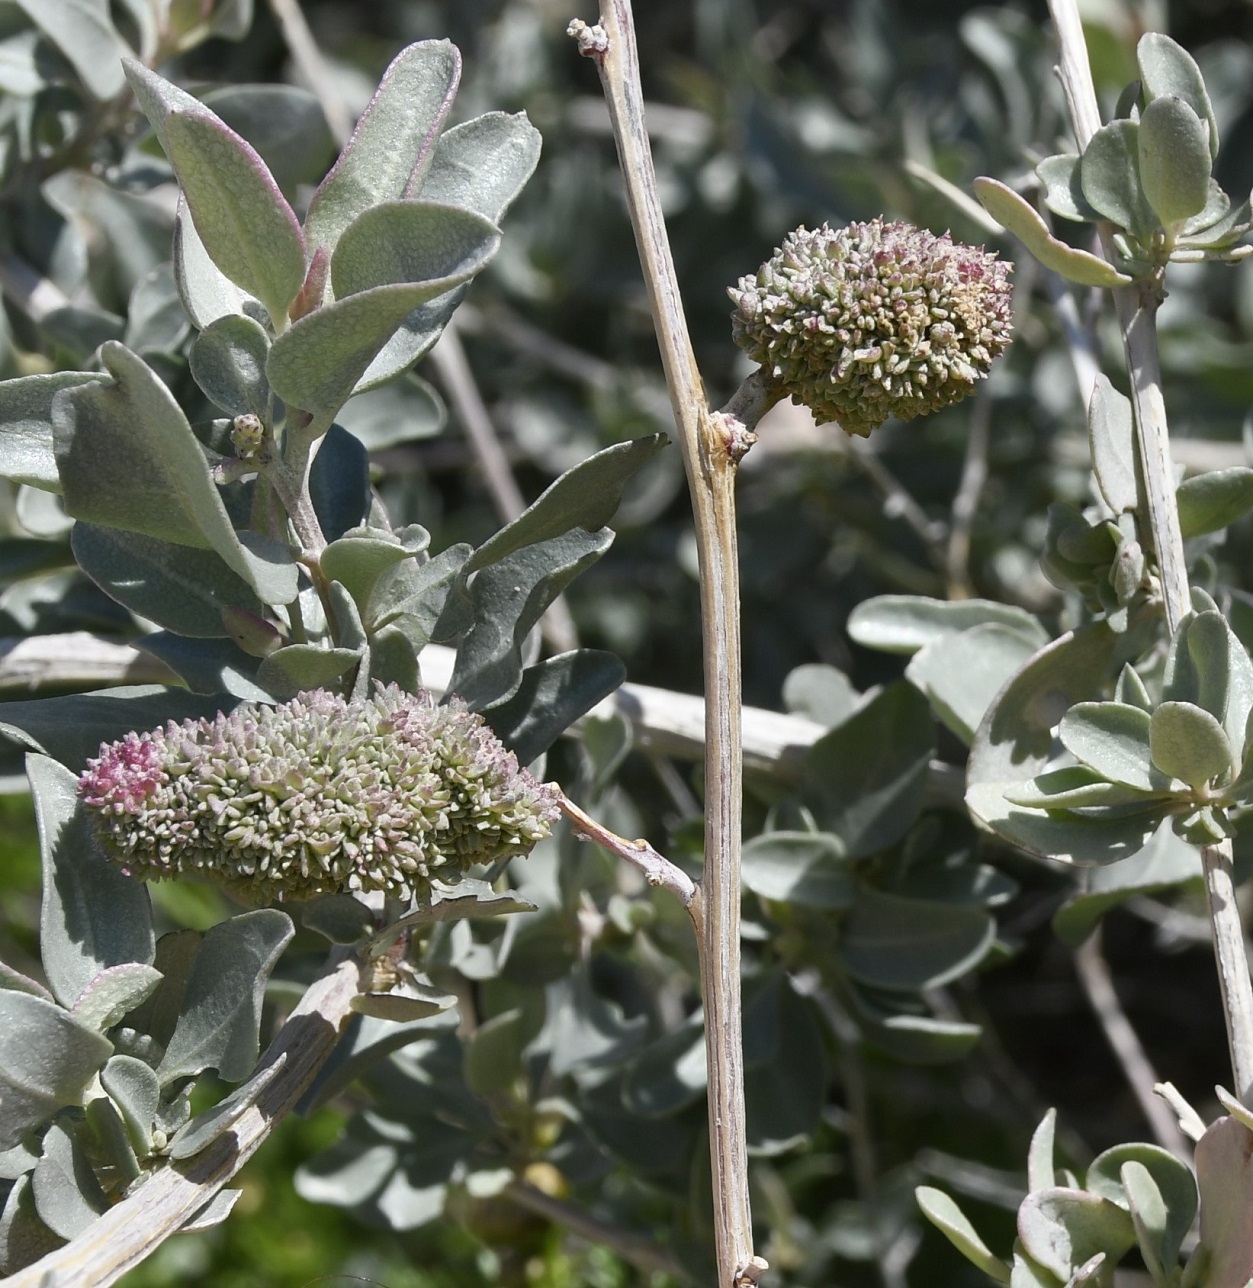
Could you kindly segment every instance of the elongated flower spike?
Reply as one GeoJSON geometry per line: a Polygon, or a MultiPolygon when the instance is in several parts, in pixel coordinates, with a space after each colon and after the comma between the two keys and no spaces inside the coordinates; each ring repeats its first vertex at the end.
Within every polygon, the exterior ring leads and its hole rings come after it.
{"type": "Polygon", "coordinates": [[[479,717],[455,699],[439,707],[428,694],[411,695],[393,684],[358,702],[321,691],[306,692],[277,707],[243,703],[227,715],[175,724],[104,745],[79,779],[79,790],[104,851],[133,876],[154,879],[193,875],[214,881],[251,902],[307,899],[334,892],[379,890],[397,896],[421,895],[433,877],[453,880],[471,866],[527,852],[548,833],[558,814],[556,789],[534,780],[479,717]]]}
{"type": "Polygon", "coordinates": [[[890,416],[908,420],[967,398],[1011,340],[1011,266],[990,253],[903,223],[874,220],[841,228],[797,229],[755,275],[745,276],[731,290],[734,340],[796,401],[810,408],[819,424],[836,422],[850,434],[865,436],[890,416]]]}

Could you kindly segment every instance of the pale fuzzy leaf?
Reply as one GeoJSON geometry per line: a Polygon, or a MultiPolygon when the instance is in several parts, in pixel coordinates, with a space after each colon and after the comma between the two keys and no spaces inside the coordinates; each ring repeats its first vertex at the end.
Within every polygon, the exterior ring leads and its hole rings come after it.
{"type": "Polygon", "coordinates": [[[94,844],[86,814],[79,804],[76,775],[47,756],[27,756],[28,776],[34,798],[43,867],[43,890],[41,912],[41,952],[46,977],[57,999],[67,1008],[74,1004],[92,981],[108,968],[130,963],[151,964],[155,950],[149,899],[146,888],[108,861],[94,844]]]}
{"type": "Polygon", "coordinates": [[[44,1136],[42,1153],[32,1175],[32,1190],[36,1209],[43,1222],[61,1238],[72,1240],[89,1227],[106,1209],[108,1204],[93,1171],[73,1133],[60,1121],[53,1123],[44,1136]]]}
{"type": "Polygon", "coordinates": [[[71,1010],[73,1017],[85,1026],[103,1032],[120,1022],[127,1014],[153,994],[162,980],[161,973],[152,966],[136,962],[111,966],[104,970],[87,985],[76,1000],[71,1010]]]}
{"type": "Polygon", "coordinates": [[[1105,218],[1142,240],[1148,240],[1158,225],[1157,215],[1145,197],[1139,171],[1139,127],[1137,122],[1121,119],[1104,125],[1092,136],[1081,158],[1080,179],[1085,198],[1105,218]]]}
{"type": "Polygon", "coordinates": [[[1049,1108],[1033,1133],[1028,1152],[1027,1167],[1027,1183],[1029,1192],[1051,1188],[1056,1184],[1055,1143],[1057,1112],[1055,1108],[1049,1108]]]}
{"type": "Polygon", "coordinates": [[[1253,470],[1246,467],[1229,467],[1192,476],[1181,483],[1176,492],[1181,532],[1185,539],[1221,530],[1235,522],[1253,509],[1253,470]]]}
{"type": "Polygon", "coordinates": [[[973,599],[948,601],[913,595],[880,595],[864,601],[855,607],[848,620],[849,635],[859,644],[886,652],[906,654],[913,653],[941,638],[987,624],[997,624],[1034,642],[1037,649],[1048,642],[1048,637],[1035,616],[1018,607],[987,600],[973,599]]]}
{"type": "Polygon", "coordinates": [[[92,97],[102,103],[116,96],[124,87],[123,59],[132,52],[99,6],[84,0],[16,0],[18,4],[30,19],[60,51],[73,67],[92,97]]]}
{"type": "Polygon", "coordinates": [[[1063,745],[1079,760],[1107,780],[1147,792],[1168,786],[1153,774],[1150,740],[1151,716],[1138,707],[1112,702],[1081,702],[1072,707],[1059,723],[1058,734],[1063,745]]]}
{"type": "Polygon", "coordinates": [[[1245,1288],[1253,1274],[1253,1133],[1234,1117],[1222,1117],[1212,1124],[1196,1146],[1195,1167],[1200,1197],[1200,1244],[1210,1258],[1204,1288],[1245,1288]]]}
{"type": "Polygon", "coordinates": [[[744,885],[762,898],[794,903],[809,907],[836,909],[849,907],[856,895],[855,876],[837,837],[829,833],[789,832],[770,832],[751,839],[743,846],[742,877],[744,885]]]}
{"type": "Polygon", "coordinates": [[[251,298],[226,277],[211,259],[197,232],[185,199],[180,196],[175,225],[172,253],[176,279],[183,305],[189,317],[198,329],[203,330],[219,318],[244,315],[251,298]]]}
{"type": "Polygon", "coordinates": [[[170,1139],[168,1150],[170,1157],[176,1160],[185,1160],[200,1152],[232,1128],[247,1111],[255,1105],[258,1095],[274,1081],[287,1063],[288,1053],[284,1051],[271,1063],[208,1110],[191,1120],[170,1139]]]}
{"type": "Polygon", "coordinates": [[[1233,768],[1232,750],[1222,726],[1211,713],[1188,702],[1164,702],[1155,709],[1151,718],[1150,743],[1153,762],[1162,772],[1197,788],[1212,780],[1222,780],[1233,768]]]}
{"type": "Polygon", "coordinates": [[[1136,54],[1142,92],[1151,101],[1164,96],[1175,95],[1184,100],[1208,127],[1208,145],[1211,158],[1216,158],[1219,147],[1219,137],[1216,117],[1199,67],[1189,53],[1170,37],[1161,32],[1147,32],[1138,42],[1136,54]]]}
{"type": "Polygon", "coordinates": [[[60,481],[53,448],[52,403],[57,391],[99,380],[97,373],[65,371],[17,378],[0,382],[0,424],[4,425],[0,439],[0,475],[15,482],[51,492],[60,491],[60,481]]]}
{"type": "Polygon", "coordinates": [[[276,910],[264,909],[238,915],[209,929],[204,938],[188,981],[179,1019],[157,1073],[164,1085],[213,1067],[225,1081],[242,1081],[255,1063],[259,1047],[258,1034],[264,990],[271,971],[294,933],[290,917],[276,910]]]}
{"type": "Polygon", "coordinates": [[[1209,194],[1211,159],[1208,144],[1209,127],[1184,100],[1175,96],[1162,96],[1149,102],[1140,114],[1138,142],[1140,176],[1145,195],[1165,229],[1175,229],[1205,208],[1209,194]]]}
{"type": "Polygon", "coordinates": [[[997,1283],[1006,1284],[1010,1283],[1010,1268],[991,1252],[955,1201],[942,1191],[926,1186],[919,1186],[915,1191],[915,1196],[924,1215],[965,1257],[997,1283]]]}
{"type": "Polygon", "coordinates": [[[1036,172],[1044,187],[1045,203],[1054,214],[1072,221],[1081,222],[1096,222],[1100,217],[1083,196],[1079,175],[1080,159],[1076,154],[1060,154],[1046,158],[1036,166],[1036,172]]]}
{"type": "Polygon", "coordinates": [[[143,1060],[127,1055],[115,1055],[108,1061],[100,1072],[101,1085],[116,1107],[121,1117],[131,1144],[139,1156],[146,1156],[152,1148],[152,1130],[160,1099],[160,1085],[154,1070],[143,1060]]]}
{"type": "Polygon", "coordinates": [[[1034,208],[1010,188],[989,177],[974,180],[976,195],[991,215],[1017,236],[1041,263],[1067,279],[1083,285],[1106,287],[1129,284],[1132,279],[1101,258],[1070,246],[1051,235],[1044,220],[1034,208]]]}
{"type": "Polygon", "coordinates": [[[264,602],[287,603],[295,594],[297,569],[288,550],[249,534],[247,547],[235,531],[210,474],[203,451],[173,394],[144,362],[121,345],[111,341],[101,349],[101,359],[111,379],[60,391],[53,401],[56,453],[68,512],[79,518],[202,549],[215,549],[232,570],[252,586],[264,602]]]}
{"type": "Polygon", "coordinates": [[[1134,442],[1133,414],[1130,400],[1114,388],[1106,376],[1102,373],[1097,375],[1088,409],[1089,440],[1094,472],[1102,495],[1114,515],[1135,511],[1140,507],[1141,493],[1134,442]]]}
{"type": "Polygon", "coordinates": [[[310,253],[321,246],[334,247],[342,233],[364,210],[377,203],[401,198],[420,183],[432,160],[437,138],[456,92],[461,64],[459,52],[450,42],[430,40],[410,45],[391,62],[345,149],[312,198],[305,224],[310,253]]]}
{"type": "Polygon", "coordinates": [[[170,112],[165,123],[165,145],[202,242],[211,259],[228,279],[263,303],[278,331],[282,329],[288,308],[304,281],[305,251],[302,227],[255,149],[206,109],[170,112]]]}
{"type": "Polygon", "coordinates": [[[1027,1253],[1039,1264],[1065,1282],[1093,1257],[1103,1253],[1111,1263],[1115,1262],[1135,1243],[1135,1231],[1129,1214],[1114,1203],[1083,1191],[1054,1187],[1029,1193],[1018,1212],[1018,1232],[1027,1253]]]}
{"type": "Polygon", "coordinates": [[[219,1191],[202,1207],[187,1220],[179,1229],[181,1234],[201,1232],[211,1229],[221,1224],[228,1218],[236,1203],[243,1193],[242,1189],[224,1189],[219,1191]]]}
{"type": "Polygon", "coordinates": [[[204,393],[231,417],[251,413],[266,420],[270,411],[270,391],[265,369],[270,343],[264,327],[250,318],[236,314],[220,317],[202,329],[191,349],[189,359],[192,375],[204,393]]]}
{"type": "Polygon", "coordinates": [[[497,224],[534,171],[540,155],[541,136],[523,113],[512,115],[494,111],[474,118],[443,133],[438,140],[431,166],[419,188],[412,187],[405,195],[452,204],[478,213],[497,224]]]}
{"type": "Polygon", "coordinates": [[[7,1037],[0,1047],[0,1149],[12,1149],[28,1131],[45,1121],[62,1108],[80,1104],[92,1078],[113,1052],[113,1044],[99,1034],[77,1023],[65,1010],[38,997],[14,991],[0,991],[0,1029],[7,1037]]]}

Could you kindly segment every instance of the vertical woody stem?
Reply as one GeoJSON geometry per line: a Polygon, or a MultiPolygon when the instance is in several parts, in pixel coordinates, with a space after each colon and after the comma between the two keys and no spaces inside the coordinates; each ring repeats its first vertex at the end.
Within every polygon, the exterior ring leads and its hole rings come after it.
{"type": "Polygon", "coordinates": [[[738,570],[734,502],[736,462],[747,445],[743,422],[731,415],[710,412],[692,350],[663,219],[643,116],[643,99],[629,0],[600,0],[600,29],[571,24],[582,51],[597,63],[608,105],[692,499],[699,555],[706,704],[706,809],[704,873],[691,912],[697,928],[708,1059],[708,1105],[719,1288],[754,1283],[766,1264],[753,1255],[747,1168],[741,1029],[740,958],[741,710],[738,570]]]}
{"type": "MultiPolygon", "coordinates": [[[[1167,628],[1172,635],[1192,608],[1179,521],[1157,345],[1156,318],[1159,297],[1156,283],[1121,287],[1114,291],[1130,376],[1136,442],[1145,488],[1148,528],[1159,573],[1167,628]]],[[[1235,897],[1231,842],[1200,847],[1236,1093],[1244,1104],[1253,1106],[1253,990],[1244,943],[1243,925],[1235,897]]],[[[1076,0],[1049,0],[1059,43],[1059,73],[1081,153],[1101,124],[1076,0]]],[[[1107,225],[1101,231],[1107,258],[1113,259],[1107,225]]]]}

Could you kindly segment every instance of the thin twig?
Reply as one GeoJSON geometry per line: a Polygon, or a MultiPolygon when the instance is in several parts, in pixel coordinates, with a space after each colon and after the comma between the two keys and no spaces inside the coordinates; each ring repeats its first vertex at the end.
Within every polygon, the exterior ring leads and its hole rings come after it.
{"type": "Polygon", "coordinates": [[[1100,926],[1074,954],[1078,979],[1089,1002],[1158,1143],[1181,1160],[1188,1160],[1192,1154],[1189,1142],[1180,1130],[1176,1115],[1153,1088],[1160,1082],[1118,998],[1107,963],[1103,955],[1100,926]]]}
{"type": "MultiPolygon", "coordinates": [[[[1136,439],[1145,486],[1149,536],[1156,558],[1167,627],[1172,636],[1191,607],[1178,513],[1156,337],[1157,284],[1116,288],[1114,293],[1130,375],[1136,439]]],[[[1244,948],[1243,926],[1235,895],[1231,842],[1200,847],[1236,1092],[1242,1101],[1253,1106],[1253,985],[1244,948]]],[[[1078,11],[1075,0],[1049,0],[1059,42],[1059,71],[1081,153],[1101,123],[1078,11]]],[[[1113,260],[1109,225],[1100,229],[1106,257],[1113,260]]]]}
{"type": "Polygon", "coordinates": [[[710,412],[691,344],[663,218],[644,118],[644,104],[629,0],[600,0],[600,27],[590,28],[576,20],[569,29],[596,64],[601,77],[692,498],[699,560],[705,685],[707,696],[705,866],[700,885],[704,928],[698,942],[705,1019],[714,1224],[719,1288],[733,1288],[758,1281],[766,1263],[753,1252],[745,1122],[740,967],[740,851],[742,796],[739,590],[734,500],[738,435],[727,436],[725,424],[710,412]]]}
{"type": "Polygon", "coordinates": [[[698,927],[700,922],[699,888],[690,876],[643,839],[627,840],[598,823],[563,794],[558,803],[579,838],[596,843],[641,871],[649,885],[666,889],[678,899],[698,927]]]}
{"type": "MultiPolygon", "coordinates": [[[[500,520],[507,523],[518,517],[527,506],[467,359],[453,318],[448,323],[430,356],[478,464],[500,520]]],[[[568,606],[560,597],[548,609],[541,620],[541,631],[556,652],[563,652],[578,648],[578,634],[568,606]]]]}
{"type": "Polygon", "coordinates": [[[324,58],[313,37],[297,0],[270,0],[270,5],[290,54],[299,79],[307,89],[317,97],[335,141],[342,147],[351,136],[355,123],[352,115],[343,101],[332,89],[334,83],[324,58]]]}
{"type": "Polygon", "coordinates": [[[179,1231],[232,1179],[266,1139],[279,1120],[294,1107],[332,1051],[351,1012],[350,1003],[358,992],[359,962],[337,950],[323,975],[310,986],[258,1065],[253,1098],[226,1132],[189,1160],[161,1165],[73,1241],[4,1281],[7,1288],[106,1288],[139,1264],[168,1238],[179,1231]],[[284,1056],[283,1068],[273,1077],[258,1076],[284,1056]]]}

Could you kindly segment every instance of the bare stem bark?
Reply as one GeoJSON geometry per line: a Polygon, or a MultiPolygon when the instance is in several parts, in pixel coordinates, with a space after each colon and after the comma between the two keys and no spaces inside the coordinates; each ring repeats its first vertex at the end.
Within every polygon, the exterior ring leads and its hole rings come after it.
{"type": "MultiPolygon", "coordinates": [[[[1192,607],[1180,530],[1156,335],[1157,288],[1133,285],[1113,290],[1130,374],[1137,447],[1145,485],[1150,539],[1159,573],[1167,628],[1173,634],[1192,607]]],[[[1200,848],[1236,1093],[1244,1104],[1253,1106],[1253,991],[1244,944],[1243,926],[1235,896],[1231,845],[1229,841],[1200,848]]],[[[1081,153],[1101,123],[1076,0],[1049,0],[1059,42],[1059,73],[1081,153]]],[[[1101,237],[1107,258],[1112,258],[1108,225],[1101,228],[1101,237]]]]}
{"type": "Polygon", "coordinates": [[[699,886],[704,923],[699,939],[709,1081],[708,1095],[718,1288],[755,1284],[766,1265],[753,1251],[745,1129],[740,976],[741,708],[739,603],[734,491],[737,462],[748,446],[741,429],[751,437],[751,425],[710,411],[691,345],[661,209],[644,117],[644,104],[629,0],[600,0],[600,27],[590,28],[577,20],[570,26],[582,52],[594,59],[602,80],[692,498],[699,555],[706,706],[706,790],[705,869],[699,886]]]}

